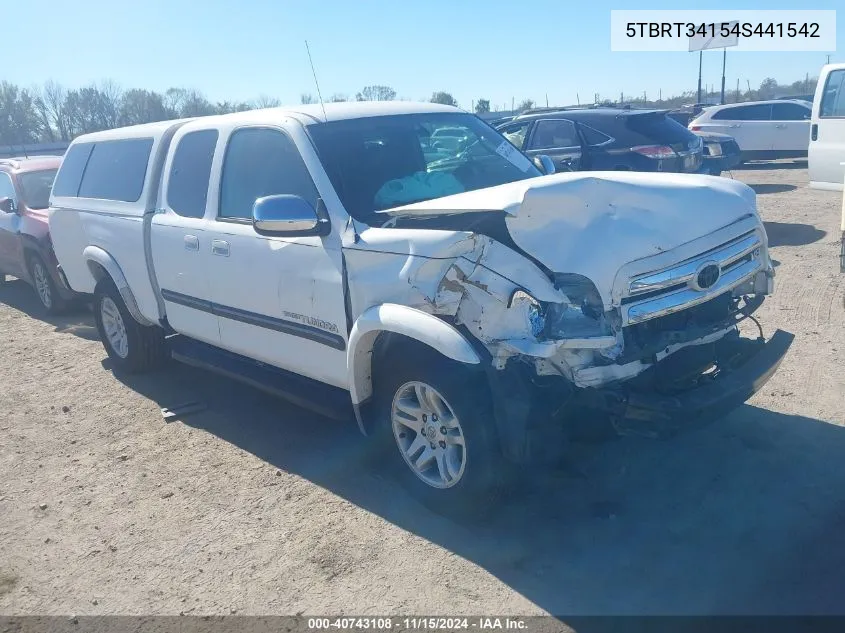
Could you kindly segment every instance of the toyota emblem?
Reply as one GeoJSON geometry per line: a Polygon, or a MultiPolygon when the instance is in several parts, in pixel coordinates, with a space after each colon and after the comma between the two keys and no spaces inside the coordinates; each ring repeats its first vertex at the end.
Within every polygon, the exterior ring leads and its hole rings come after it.
{"type": "Polygon", "coordinates": [[[719,281],[721,274],[721,268],[716,262],[706,262],[699,267],[691,281],[691,285],[695,290],[702,291],[706,290],[712,287],[719,281]]]}

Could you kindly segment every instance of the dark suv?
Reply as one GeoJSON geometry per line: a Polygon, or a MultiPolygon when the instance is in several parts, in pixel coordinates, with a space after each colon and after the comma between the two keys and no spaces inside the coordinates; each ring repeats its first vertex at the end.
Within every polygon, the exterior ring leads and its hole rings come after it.
{"type": "Polygon", "coordinates": [[[529,156],[544,154],[552,158],[558,171],[569,170],[620,170],[699,173],[702,167],[702,142],[697,136],[669,117],[665,110],[641,110],[622,108],[590,108],[586,109],[566,109],[525,114],[498,126],[498,130],[529,156]]]}
{"type": "Polygon", "coordinates": [[[52,184],[62,159],[51,157],[0,159],[0,286],[5,284],[7,274],[24,280],[34,287],[43,308],[49,313],[60,312],[75,295],[62,280],[53,251],[48,228],[48,214],[49,200],[52,184]]]}

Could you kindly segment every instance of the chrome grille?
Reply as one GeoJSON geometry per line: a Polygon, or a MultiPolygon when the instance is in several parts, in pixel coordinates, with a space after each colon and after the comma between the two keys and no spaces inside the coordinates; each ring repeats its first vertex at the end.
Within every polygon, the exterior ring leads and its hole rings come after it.
{"type": "Polygon", "coordinates": [[[626,324],[633,324],[675,312],[697,305],[733,288],[753,276],[762,266],[760,251],[762,244],[759,234],[755,231],[751,231],[711,250],[662,270],[648,273],[634,277],[629,283],[626,295],[622,301],[623,319],[626,324]]]}

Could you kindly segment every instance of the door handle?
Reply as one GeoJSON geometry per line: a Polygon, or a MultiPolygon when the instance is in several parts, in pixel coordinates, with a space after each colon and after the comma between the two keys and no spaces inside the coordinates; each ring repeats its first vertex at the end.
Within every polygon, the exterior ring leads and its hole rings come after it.
{"type": "Polygon", "coordinates": [[[776,123],[775,128],[779,129],[783,129],[787,126],[784,124],[777,124],[776,123]]]}
{"type": "Polygon", "coordinates": [[[225,256],[228,257],[230,252],[230,247],[228,242],[223,240],[212,240],[211,246],[212,252],[215,255],[225,256]]]}
{"type": "Polygon", "coordinates": [[[742,126],[739,124],[731,124],[733,125],[729,125],[728,128],[738,128],[742,126]]]}
{"type": "Polygon", "coordinates": [[[184,235],[184,246],[186,250],[191,251],[199,251],[199,241],[197,236],[191,235],[184,235]]]}

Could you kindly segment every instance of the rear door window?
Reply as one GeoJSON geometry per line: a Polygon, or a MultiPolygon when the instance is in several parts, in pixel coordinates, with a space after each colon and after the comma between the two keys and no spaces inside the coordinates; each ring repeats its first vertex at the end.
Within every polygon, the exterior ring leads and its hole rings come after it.
{"type": "Polygon", "coordinates": [[[771,112],[772,106],[769,104],[760,104],[756,105],[740,106],[720,110],[713,114],[712,119],[718,120],[755,121],[766,121],[771,119],[771,112]]]}
{"type": "Polygon", "coordinates": [[[81,181],[94,145],[93,143],[80,143],[74,145],[66,152],[52,189],[53,196],[74,197],[78,196],[81,181]]]}
{"type": "Polygon", "coordinates": [[[820,118],[845,118],[845,69],[839,69],[831,72],[828,76],[821,99],[819,114],[820,118]]]}
{"type": "Polygon", "coordinates": [[[772,106],[772,119],[778,121],[798,121],[809,120],[811,112],[809,108],[797,104],[789,103],[779,103],[772,106]]]}
{"type": "Polygon", "coordinates": [[[205,213],[212,163],[219,133],[215,130],[202,130],[185,134],[179,142],[174,155],[168,182],[167,203],[174,212],[183,217],[201,218],[205,213]]]}
{"type": "Polygon", "coordinates": [[[99,142],[95,143],[86,167],[79,190],[79,197],[128,202],[136,202],[141,198],[148,164],[153,142],[151,138],[99,142]]]}
{"type": "Polygon", "coordinates": [[[580,144],[574,123],[568,120],[556,120],[542,120],[537,123],[531,141],[531,150],[537,150],[576,147],[580,144]]]}

